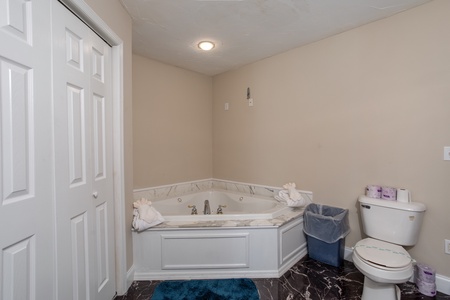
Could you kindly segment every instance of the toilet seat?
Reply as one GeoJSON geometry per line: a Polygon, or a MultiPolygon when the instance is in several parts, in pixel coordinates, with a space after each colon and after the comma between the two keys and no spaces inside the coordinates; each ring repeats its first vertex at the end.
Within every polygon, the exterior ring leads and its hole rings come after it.
{"type": "Polygon", "coordinates": [[[384,270],[399,270],[409,268],[411,264],[412,260],[409,254],[403,247],[393,244],[382,241],[376,240],[371,238],[367,238],[360,241],[355,245],[354,250],[359,257],[368,264],[373,267],[378,268],[384,270]]]}

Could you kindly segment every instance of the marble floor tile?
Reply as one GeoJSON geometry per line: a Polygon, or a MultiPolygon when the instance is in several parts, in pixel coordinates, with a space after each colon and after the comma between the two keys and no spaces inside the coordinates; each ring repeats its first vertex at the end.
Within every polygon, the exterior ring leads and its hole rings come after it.
{"type": "MultiPolygon", "coordinates": [[[[351,262],[345,261],[343,267],[334,267],[305,257],[279,278],[261,279],[253,279],[259,293],[261,300],[357,300],[361,299],[363,287],[364,277],[355,267],[351,262]]],[[[153,291],[160,281],[134,281],[126,295],[122,296],[118,296],[113,300],[150,300],[153,291]]],[[[401,300],[424,300],[428,299],[445,300],[450,300],[450,296],[440,293],[435,297],[429,297],[421,294],[413,283],[406,283],[399,285],[402,292],[401,300]]]]}

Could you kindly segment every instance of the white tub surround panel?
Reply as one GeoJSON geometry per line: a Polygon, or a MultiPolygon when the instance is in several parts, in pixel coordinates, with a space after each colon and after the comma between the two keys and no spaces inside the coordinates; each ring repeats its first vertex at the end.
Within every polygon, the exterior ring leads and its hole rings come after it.
{"type": "Polygon", "coordinates": [[[306,255],[306,240],[303,234],[303,218],[299,217],[279,227],[268,227],[264,226],[256,227],[213,227],[169,228],[156,228],[139,233],[133,232],[135,280],[203,279],[224,278],[278,278],[299,260],[306,255]]]}

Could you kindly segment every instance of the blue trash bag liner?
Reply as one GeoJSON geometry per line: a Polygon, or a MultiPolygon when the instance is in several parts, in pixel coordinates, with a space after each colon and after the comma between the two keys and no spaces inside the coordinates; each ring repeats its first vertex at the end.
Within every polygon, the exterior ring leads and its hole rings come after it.
{"type": "Polygon", "coordinates": [[[329,243],[334,243],[340,239],[345,237],[350,232],[350,228],[348,218],[348,209],[344,209],[330,206],[312,203],[305,208],[304,217],[304,232],[308,235],[324,242],[329,243]]]}

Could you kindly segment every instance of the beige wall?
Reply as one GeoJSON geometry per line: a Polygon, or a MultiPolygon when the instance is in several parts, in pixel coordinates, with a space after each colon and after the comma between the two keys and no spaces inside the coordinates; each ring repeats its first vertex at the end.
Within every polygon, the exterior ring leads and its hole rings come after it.
{"type": "Polygon", "coordinates": [[[208,178],[212,178],[212,77],[160,63],[137,55],[133,55],[133,123],[134,173],[134,188],[144,188],[162,185],[208,178]]]}
{"type": "Polygon", "coordinates": [[[443,146],[450,146],[450,15],[450,0],[436,0],[430,3],[400,14],[280,55],[214,77],[213,84],[213,177],[243,182],[279,186],[287,182],[296,182],[298,188],[313,191],[315,202],[349,208],[352,231],[346,241],[346,246],[353,246],[361,237],[356,204],[357,198],[368,184],[376,184],[407,188],[412,191],[413,200],[425,203],[428,208],[418,244],[409,251],[414,258],[436,268],[439,274],[450,276],[450,258],[444,252],[444,239],[450,239],[450,161],[443,161],[443,146]],[[255,107],[247,107],[246,87],[251,87],[255,107]],[[225,102],[230,103],[230,111],[224,111],[225,102]]]}
{"type": "MultiPolygon", "coordinates": [[[[131,18],[122,6],[119,1],[101,0],[86,0],[87,3],[123,41],[123,67],[124,91],[123,89],[124,101],[123,106],[124,112],[123,114],[124,126],[123,130],[124,134],[124,166],[126,207],[126,223],[130,225],[132,221],[133,183],[132,122],[132,56],[131,43],[132,31],[132,22],[131,18]]],[[[127,269],[131,268],[133,263],[132,250],[131,231],[126,231],[127,257],[127,269]]]]}

